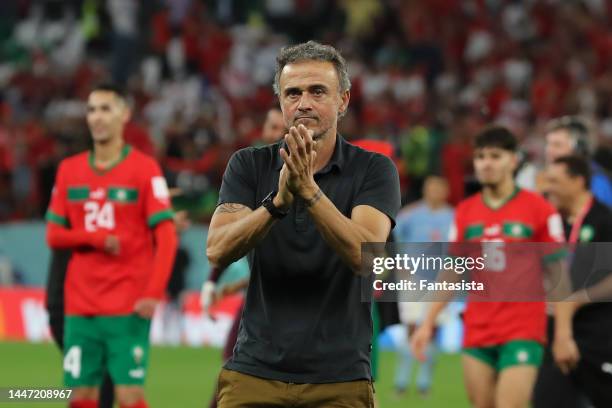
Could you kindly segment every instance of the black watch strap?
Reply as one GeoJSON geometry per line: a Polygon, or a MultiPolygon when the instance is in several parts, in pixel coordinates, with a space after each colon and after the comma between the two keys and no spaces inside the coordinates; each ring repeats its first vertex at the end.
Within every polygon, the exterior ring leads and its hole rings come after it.
{"type": "Polygon", "coordinates": [[[263,200],[261,205],[270,213],[273,218],[277,219],[281,219],[285,217],[290,211],[283,211],[274,205],[273,200],[277,193],[277,191],[273,191],[266,196],[263,200]]]}

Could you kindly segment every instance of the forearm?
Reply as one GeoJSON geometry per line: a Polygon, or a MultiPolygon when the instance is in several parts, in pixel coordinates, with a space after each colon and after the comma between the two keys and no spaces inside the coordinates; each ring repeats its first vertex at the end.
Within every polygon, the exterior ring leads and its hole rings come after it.
{"type": "Polygon", "coordinates": [[[555,338],[564,338],[573,336],[573,317],[576,311],[580,306],[579,302],[567,302],[559,302],[555,303],[554,313],[555,319],[555,338]]]}
{"type": "Polygon", "coordinates": [[[585,303],[590,302],[608,302],[612,301],[612,274],[594,285],[587,287],[582,290],[582,297],[585,303]]]}
{"type": "Polygon", "coordinates": [[[53,224],[49,224],[47,228],[47,241],[49,246],[54,249],[77,249],[85,247],[100,249],[104,247],[105,240],[108,234],[104,232],[90,232],[79,230],[66,229],[66,228],[53,224]]]}
{"type": "Polygon", "coordinates": [[[160,299],[164,296],[168,281],[173,269],[176,252],[178,245],[178,241],[174,223],[170,221],[165,221],[155,227],[155,241],[156,245],[155,249],[153,273],[146,289],[144,297],[160,299]]]}
{"type": "Polygon", "coordinates": [[[234,293],[238,292],[247,288],[249,284],[249,278],[244,278],[232,284],[231,288],[231,292],[234,293]]]}
{"type": "Polygon", "coordinates": [[[430,307],[426,316],[422,324],[427,325],[433,328],[436,326],[436,320],[438,316],[444,308],[447,305],[448,301],[438,301],[429,303],[430,307]]]}
{"type": "Polygon", "coordinates": [[[547,296],[547,301],[562,301],[568,298],[572,293],[572,286],[571,279],[569,275],[569,271],[565,262],[566,261],[554,261],[546,264],[545,267],[549,280],[552,284],[547,296]]]}
{"type": "MultiPolygon", "coordinates": [[[[321,197],[309,209],[310,214],[323,238],[353,271],[358,272],[361,268],[361,258],[362,260],[361,247],[362,243],[376,241],[375,236],[366,229],[341,213],[329,199],[325,195],[321,193],[321,197]]],[[[315,196],[316,193],[310,196],[315,196]]]]}
{"type": "Polygon", "coordinates": [[[264,207],[260,207],[232,223],[210,229],[208,235],[206,252],[209,262],[213,267],[224,268],[245,255],[261,241],[265,237],[275,220],[264,207]]]}

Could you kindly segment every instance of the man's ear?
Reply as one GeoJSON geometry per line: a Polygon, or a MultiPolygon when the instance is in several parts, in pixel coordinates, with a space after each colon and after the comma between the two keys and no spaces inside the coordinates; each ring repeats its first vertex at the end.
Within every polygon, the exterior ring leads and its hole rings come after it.
{"type": "Polygon", "coordinates": [[[340,108],[339,106],[338,112],[338,116],[342,117],[346,112],[348,108],[348,106],[350,99],[350,91],[348,90],[344,92],[344,93],[340,95],[341,101],[340,108]]]}
{"type": "Polygon", "coordinates": [[[123,116],[123,120],[124,124],[129,122],[132,116],[132,109],[126,106],[124,110],[123,116]]]}
{"type": "Polygon", "coordinates": [[[513,171],[515,171],[518,169],[520,162],[520,157],[518,153],[513,153],[512,156],[512,161],[513,171]]]}

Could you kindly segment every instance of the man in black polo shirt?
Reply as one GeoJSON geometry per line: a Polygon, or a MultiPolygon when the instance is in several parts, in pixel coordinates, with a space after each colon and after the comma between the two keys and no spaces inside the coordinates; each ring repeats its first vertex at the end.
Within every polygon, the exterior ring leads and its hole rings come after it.
{"type": "Polygon", "coordinates": [[[573,288],[577,291],[574,316],[568,316],[561,322],[549,322],[549,339],[555,331],[558,335],[552,347],[547,349],[534,392],[534,408],[572,408],[590,406],[584,396],[596,407],[612,407],[612,303],[599,302],[589,303],[589,289],[607,280],[612,266],[612,256],[608,242],[612,242],[612,212],[589,191],[591,172],[589,164],[584,158],[577,156],[564,156],[554,160],[547,170],[548,191],[550,198],[564,218],[565,234],[569,243],[573,245],[571,272],[573,288]]]}
{"type": "Polygon", "coordinates": [[[373,390],[371,385],[370,356],[372,328],[371,303],[361,302],[361,278],[357,275],[361,262],[361,243],[366,242],[385,242],[394,223],[394,218],[401,205],[397,169],[388,158],[348,144],[336,131],[338,118],[346,112],[350,96],[350,84],[344,59],[334,48],[312,42],[282,49],[278,57],[274,87],[279,99],[288,133],[281,142],[268,146],[240,150],[231,158],[223,178],[219,202],[210,224],[207,245],[207,255],[212,267],[221,268],[247,254],[251,273],[238,339],[233,356],[225,365],[218,380],[218,402],[220,408],[251,406],[281,407],[332,406],[373,407],[373,390]]]}

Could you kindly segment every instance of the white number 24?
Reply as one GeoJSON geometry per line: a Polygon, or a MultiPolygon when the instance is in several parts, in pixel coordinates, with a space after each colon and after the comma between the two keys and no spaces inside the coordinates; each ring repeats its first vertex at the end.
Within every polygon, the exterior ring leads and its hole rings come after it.
{"type": "Polygon", "coordinates": [[[85,227],[86,231],[94,232],[99,228],[111,230],[115,228],[115,217],[113,204],[109,202],[105,203],[101,206],[97,201],[89,201],[84,204],[85,216],[85,227]]]}

